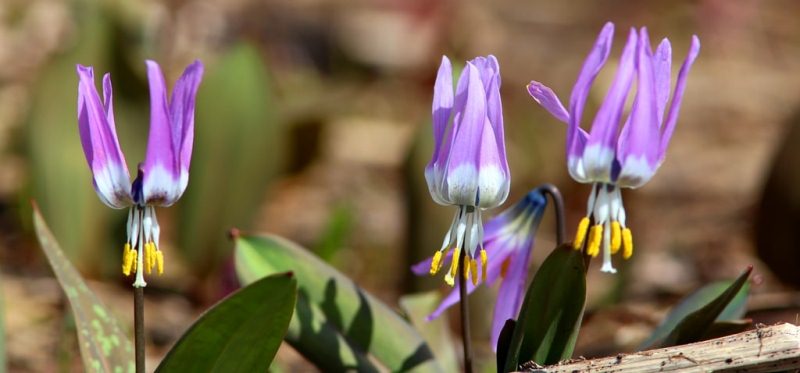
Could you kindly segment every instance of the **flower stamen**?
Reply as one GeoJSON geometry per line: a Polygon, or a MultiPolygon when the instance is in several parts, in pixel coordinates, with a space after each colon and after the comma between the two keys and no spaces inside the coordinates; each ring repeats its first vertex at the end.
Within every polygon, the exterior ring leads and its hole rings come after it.
{"type": "Polygon", "coordinates": [[[442,251],[437,251],[434,255],[431,262],[430,273],[431,275],[435,275],[441,268],[442,264],[441,260],[443,255],[442,251]]]}
{"type": "Polygon", "coordinates": [[[630,228],[626,228],[622,230],[623,254],[623,258],[628,259],[632,256],[634,247],[633,246],[632,234],[630,228]]]}
{"type": "Polygon", "coordinates": [[[590,221],[588,217],[583,217],[579,223],[576,234],[573,244],[574,249],[579,250],[582,248],[584,241],[586,237],[590,221]]]}
{"type": "Polygon", "coordinates": [[[485,282],[487,278],[487,269],[488,257],[485,249],[482,248],[480,251],[481,265],[481,281],[485,282]]]}
{"type": "Polygon", "coordinates": [[[611,224],[611,242],[610,246],[611,254],[616,254],[620,249],[622,244],[622,240],[621,227],[619,221],[612,221],[611,224]]]}
{"type": "Polygon", "coordinates": [[[600,246],[603,240],[603,226],[600,224],[595,224],[591,229],[589,236],[589,240],[587,249],[586,254],[595,257],[599,254],[600,250],[600,246]]]}

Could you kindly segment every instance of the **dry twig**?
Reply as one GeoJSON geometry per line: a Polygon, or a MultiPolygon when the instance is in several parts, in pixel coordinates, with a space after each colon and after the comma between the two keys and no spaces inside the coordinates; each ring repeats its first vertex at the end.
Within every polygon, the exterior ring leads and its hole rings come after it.
{"type": "Polygon", "coordinates": [[[570,361],[532,371],[547,373],[565,372],[684,372],[732,371],[741,372],[770,372],[800,369],[800,327],[785,323],[767,327],[758,327],[754,330],[702,342],[629,354],[620,354],[616,356],[589,360],[570,361]]]}

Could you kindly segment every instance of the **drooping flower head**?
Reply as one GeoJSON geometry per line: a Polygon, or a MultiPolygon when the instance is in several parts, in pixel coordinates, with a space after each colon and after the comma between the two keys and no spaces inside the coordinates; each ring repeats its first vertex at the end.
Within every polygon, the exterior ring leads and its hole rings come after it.
{"type": "MultiPolygon", "coordinates": [[[[478,57],[466,63],[459,79],[454,94],[451,63],[443,56],[435,84],[432,109],[435,146],[432,158],[425,170],[425,175],[432,198],[439,204],[459,206],[450,229],[445,237],[442,248],[435,254],[429,272],[434,275],[441,267],[443,254],[453,246],[457,259],[463,249],[466,256],[464,276],[472,275],[472,282],[478,282],[478,264],[476,258],[480,252],[482,277],[486,278],[486,253],[481,247],[483,232],[480,210],[499,206],[506,199],[509,189],[510,175],[506,159],[503,127],[502,108],[499,91],[501,84],[499,66],[495,56],[478,57]]],[[[453,260],[445,279],[452,286],[458,270],[458,260],[453,260]]]]}
{"type": "Polygon", "coordinates": [[[127,230],[128,236],[123,255],[123,273],[127,276],[133,271],[137,275],[133,286],[144,287],[143,269],[150,273],[156,267],[160,275],[163,271],[163,256],[158,245],[160,230],[155,213],[154,206],[170,206],[179,199],[188,184],[189,170],[193,143],[195,98],[203,73],[203,65],[198,61],[188,66],[175,85],[172,95],[168,100],[166,85],[160,68],[156,62],[147,60],[146,64],[150,91],[151,119],[149,136],[145,160],[138,167],[138,174],[132,185],[126,162],[118,141],[113,112],[113,100],[110,73],[103,76],[103,96],[102,101],[97,91],[92,67],[77,65],[78,84],[78,124],[81,141],[86,158],[93,175],[93,183],[100,200],[113,209],[129,208],[127,230]]]}
{"type": "Polygon", "coordinates": [[[637,188],[649,181],[663,161],[668,144],[676,125],[689,71],[699,52],[700,44],[697,37],[693,35],[688,54],[679,72],[673,95],[670,101],[671,59],[671,46],[669,40],[663,39],[654,53],[651,48],[647,28],[631,29],[615,77],[606,97],[595,116],[589,133],[580,127],[583,111],[592,83],[604,64],[610,52],[615,26],[608,22],[602,30],[579,75],[573,89],[567,111],[552,90],[541,83],[533,81],[527,86],[530,95],[557,119],[567,124],[567,160],[569,173],[577,182],[594,184],[588,201],[587,214],[580,222],[574,243],[575,249],[581,249],[586,240],[588,255],[599,255],[601,243],[604,250],[602,271],[615,273],[610,256],[623,248],[623,257],[627,259],[633,254],[633,244],[631,232],[626,223],[620,188],[637,188]],[[628,96],[633,88],[635,93],[630,113],[623,122],[623,114],[628,96]],[[595,226],[589,227],[591,217],[595,226]]]}
{"type": "MultiPolygon", "coordinates": [[[[547,202],[541,188],[534,188],[524,198],[486,223],[483,244],[488,257],[488,266],[484,283],[490,285],[502,277],[495,307],[491,335],[492,345],[495,349],[500,332],[506,320],[517,318],[525,294],[528,271],[536,231],[546,208],[547,202]]],[[[457,285],[430,316],[429,320],[437,317],[448,308],[459,301],[459,289],[457,285]]],[[[412,271],[419,276],[427,273],[434,258],[429,258],[412,267],[412,271]]],[[[478,286],[473,283],[467,283],[468,294],[478,286]]],[[[451,252],[445,256],[444,261],[453,261],[451,252]]]]}

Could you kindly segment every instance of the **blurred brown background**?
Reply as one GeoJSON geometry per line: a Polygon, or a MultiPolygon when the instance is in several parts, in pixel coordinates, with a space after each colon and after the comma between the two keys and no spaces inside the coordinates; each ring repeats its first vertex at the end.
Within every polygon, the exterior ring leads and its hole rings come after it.
{"type": "MultiPolygon", "coordinates": [[[[561,188],[569,209],[569,235],[584,211],[589,187],[570,180],[564,163],[564,128],[529,98],[524,87],[532,78],[550,86],[566,102],[580,66],[604,22],[616,22],[615,47],[591,94],[588,113],[594,113],[609,87],[626,28],[648,26],[653,44],[665,36],[673,42],[673,77],[685,55],[691,35],[698,34],[703,48],[690,76],[678,126],[663,166],[647,186],[623,193],[637,252],[616,277],[591,269],[589,307],[577,353],[589,356],[633,349],[679,297],[709,281],[734,277],[748,264],[755,264],[758,281],[749,302],[755,322],[796,321],[800,280],[800,128],[800,3],[793,1],[529,1],[275,0],[265,1],[3,0],[0,5],[0,262],[5,310],[7,363],[12,371],[49,371],[76,368],[76,348],[65,301],[30,233],[28,198],[35,198],[70,257],[123,320],[130,320],[128,282],[117,273],[124,234],[124,213],[107,209],[93,193],[90,174],[80,150],[75,113],[76,62],[113,73],[117,130],[130,167],[143,156],[149,113],[143,58],[159,60],[170,83],[196,57],[207,65],[198,103],[191,181],[183,199],[173,208],[159,210],[168,272],[147,288],[151,367],[200,311],[232,289],[228,228],[275,232],[305,245],[392,306],[400,294],[443,286],[440,279],[413,279],[407,267],[437,249],[454,211],[432,203],[424,183],[423,168],[431,152],[430,105],[433,81],[442,53],[458,65],[478,55],[494,54],[500,62],[509,160],[513,176],[510,204],[539,183],[550,182],[561,188]]],[[[493,367],[487,328],[492,309],[473,302],[479,354],[493,367]]],[[[555,244],[550,210],[538,234],[534,262],[539,263],[555,244]]],[[[287,347],[282,349],[277,363],[292,371],[308,369],[287,347]]],[[[491,289],[475,295],[493,302],[491,289]]]]}

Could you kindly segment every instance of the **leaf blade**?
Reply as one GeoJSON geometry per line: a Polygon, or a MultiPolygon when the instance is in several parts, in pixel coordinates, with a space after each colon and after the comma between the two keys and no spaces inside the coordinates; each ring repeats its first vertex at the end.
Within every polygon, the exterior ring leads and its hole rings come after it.
{"type": "Polygon", "coordinates": [[[212,372],[222,372],[239,371],[244,372],[267,371],[289,326],[296,300],[297,284],[291,273],[267,276],[241,289],[227,297],[208,310],[189,328],[168,353],[155,371],[160,372],[203,371],[212,372]]]}
{"type": "Polygon", "coordinates": [[[686,315],[676,326],[662,342],[658,344],[661,347],[665,347],[699,341],[707,333],[714,322],[737,296],[744,287],[753,267],[749,266],[724,292],[710,302],[699,309],[686,315]]]}
{"type": "Polygon", "coordinates": [[[586,294],[586,283],[584,259],[581,252],[573,249],[568,245],[563,245],[554,249],[541,265],[529,287],[519,314],[510,345],[504,371],[516,370],[520,362],[531,360],[542,365],[554,364],[571,356],[574,347],[584,310],[586,294]]]}
{"type": "Polygon", "coordinates": [[[90,290],[77,271],[64,255],[59,245],[35,204],[33,217],[35,232],[42,248],[59,283],[66,294],[73,313],[78,331],[79,346],[84,365],[85,371],[124,371],[133,372],[135,368],[132,343],[124,332],[119,322],[95,294],[90,290]]]}
{"type": "MultiPolygon", "coordinates": [[[[236,238],[235,266],[242,283],[249,283],[262,276],[281,271],[293,271],[298,281],[299,293],[308,300],[311,305],[318,308],[325,320],[305,320],[300,330],[311,330],[310,322],[326,322],[339,331],[342,340],[348,343],[347,348],[372,355],[389,370],[396,371],[418,370],[427,371],[441,371],[430,349],[419,334],[393,310],[356,285],[348,278],[293,242],[273,235],[241,235],[236,238]]],[[[301,335],[293,335],[291,328],[287,338],[297,344],[301,342],[301,335]]]]}

